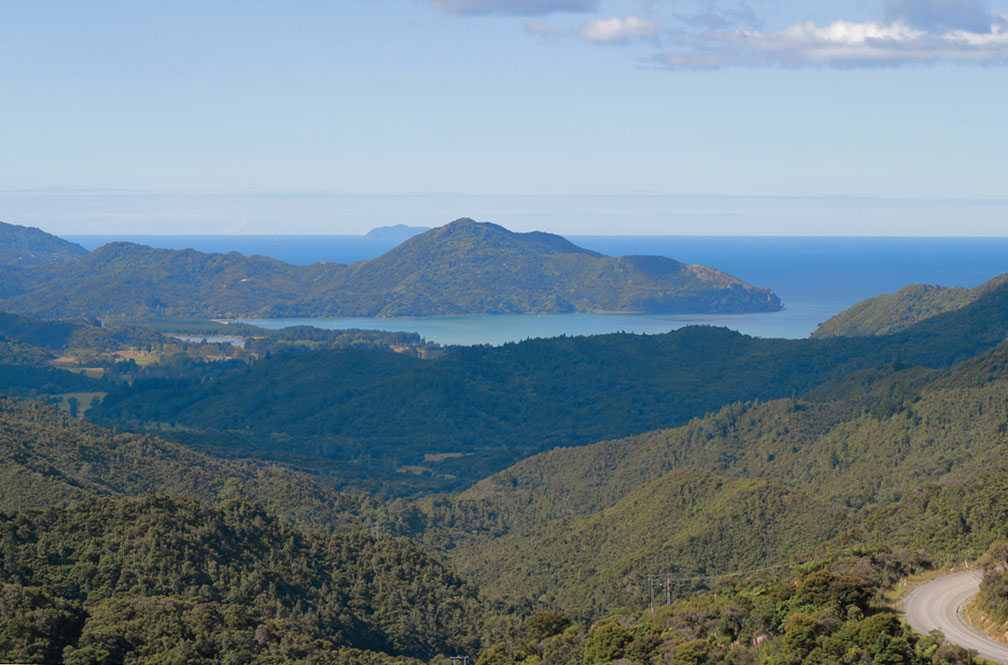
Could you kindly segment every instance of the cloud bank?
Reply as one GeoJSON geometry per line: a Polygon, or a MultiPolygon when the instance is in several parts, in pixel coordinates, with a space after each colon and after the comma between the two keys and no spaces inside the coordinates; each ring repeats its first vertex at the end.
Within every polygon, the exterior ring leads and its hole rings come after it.
{"type": "MultiPolygon", "coordinates": [[[[655,58],[660,66],[685,70],[772,66],[797,67],[823,66],[841,68],[895,66],[907,64],[939,64],[1008,65],[1008,16],[990,17],[985,29],[946,28],[941,31],[932,31],[923,27],[922,21],[937,25],[938,12],[912,19],[901,16],[895,20],[855,22],[842,20],[823,25],[810,21],[795,23],[779,31],[769,32],[747,29],[675,33],[666,35],[667,50],[655,58]]],[[[942,26],[973,22],[968,12],[962,11],[953,16],[947,13],[940,16],[942,26]]],[[[930,0],[916,5],[942,5],[941,0],[930,0]]],[[[895,5],[906,0],[893,0],[888,4],[895,5]]]]}
{"type": "Polygon", "coordinates": [[[514,16],[537,16],[561,12],[570,12],[575,13],[596,11],[600,0],[426,0],[441,12],[452,15],[465,16],[505,15],[514,16]]]}
{"type": "MultiPolygon", "coordinates": [[[[1008,14],[993,14],[989,0],[878,0],[881,19],[862,21],[840,20],[822,24],[812,21],[800,21],[776,30],[764,30],[761,18],[745,0],[729,4],[730,0],[699,0],[693,3],[695,13],[666,13],[667,26],[636,16],[592,19],[574,29],[557,27],[537,17],[558,13],[598,12],[602,0],[423,0],[444,14],[459,16],[530,16],[524,27],[528,33],[542,37],[571,37],[597,44],[617,44],[648,40],[662,49],[647,60],[660,67],[676,70],[705,70],[738,67],[820,67],[847,68],[945,64],[995,66],[1008,65],[1008,14]]],[[[645,7],[655,8],[657,0],[642,0],[645,7]]]]}

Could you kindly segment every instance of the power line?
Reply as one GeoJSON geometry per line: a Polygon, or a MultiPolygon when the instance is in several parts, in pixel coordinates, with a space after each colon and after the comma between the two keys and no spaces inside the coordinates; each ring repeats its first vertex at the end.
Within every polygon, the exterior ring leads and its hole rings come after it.
{"type": "Polygon", "coordinates": [[[679,577],[677,578],[669,577],[669,581],[673,582],[690,581],[698,581],[708,579],[717,579],[721,578],[741,576],[773,569],[789,567],[795,566],[812,561],[821,557],[809,557],[798,561],[781,563],[754,569],[744,571],[687,577],[679,577]]]}
{"type": "Polygon", "coordinates": [[[648,575],[650,587],[650,608],[654,613],[655,605],[655,584],[658,583],[659,589],[662,585],[662,578],[664,578],[664,585],[666,593],[666,604],[671,604],[671,589],[672,583],[689,582],[737,577],[770,570],[795,566],[815,560],[820,557],[809,557],[797,561],[780,563],[768,566],[741,571],[705,575],[683,576],[676,577],[668,573],[664,574],[654,573],[648,575]]]}

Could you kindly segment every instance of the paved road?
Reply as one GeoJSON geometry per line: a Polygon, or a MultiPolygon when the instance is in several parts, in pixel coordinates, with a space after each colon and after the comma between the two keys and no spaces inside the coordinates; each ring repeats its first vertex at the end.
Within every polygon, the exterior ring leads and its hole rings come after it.
{"type": "Polygon", "coordinates": [[[917,632],[925,634],[935,629],[941,630],[949,643],[975,650],[979,656],[993,662],[1008,665],[1008,646],[992,640],[968,623],[963,617],[963,609],[968,600],[977,592],[982,576],[981,571],[966,571],[937,578],[912,590],[907,596],[903,607],[906,620],[917,632]]]}

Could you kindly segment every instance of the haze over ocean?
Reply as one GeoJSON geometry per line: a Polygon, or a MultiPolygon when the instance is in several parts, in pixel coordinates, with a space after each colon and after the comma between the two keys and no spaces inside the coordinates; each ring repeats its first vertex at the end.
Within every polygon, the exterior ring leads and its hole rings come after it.
{"type": "MultiPolygon", "coordinates": [[[[724,325],[749,335],[798,338],[809,336],[820,323],[858,301],[917,283],[972,287],[1008,270],[1008,238],[940,237],[640,236],[570,236],[573,243],[608,255],[653,254],[715,267],[750,283],[774,289],[787,309],[778,313],[722,316],[591,314],[405,318],[401,319],[355,318],[300,320],[262,320],[255,323],[269,327],[305,323],[330,328],[366,328],[415,331],[434,342],[449,344],[500,343],[534,337],[604,333],[617,331],[659,333],[690,324],[724,325]]],[[[319,261],[350,263],[376,257],[398,244],[357,235],[303,236],[299,235],[91,236],[63,236],[91,250],[116,239],[165,248],[263,255],[302,266],[319,261]]]]}

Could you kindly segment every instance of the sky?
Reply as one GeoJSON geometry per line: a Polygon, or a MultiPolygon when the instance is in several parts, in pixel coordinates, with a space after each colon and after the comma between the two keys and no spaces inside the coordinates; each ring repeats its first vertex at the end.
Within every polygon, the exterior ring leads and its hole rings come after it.
{"type": "Polygon", "coordinates": [[[434,226],[465,216],[513,228],[575,234],[766,235],[1008,235],[1008,0],[767,0],[274,0],[32,1],[6,4],[0,27],[0,220],[63,234],[360,233],[387,223],[434,226]]]}

